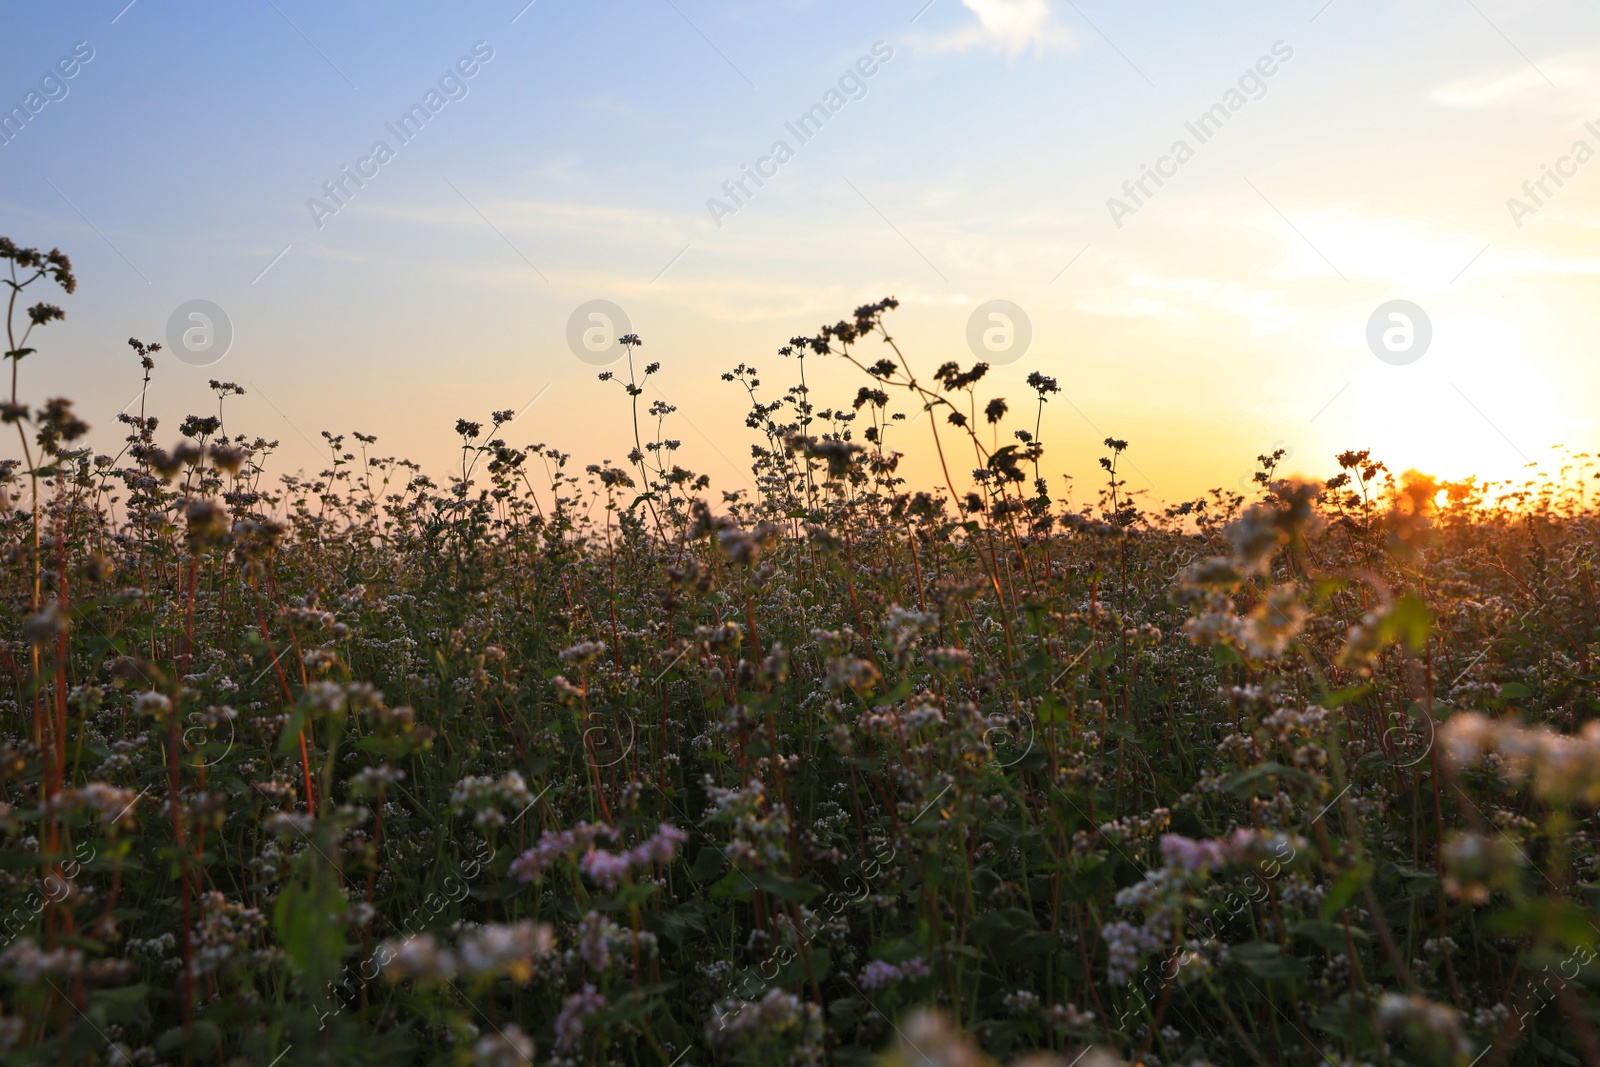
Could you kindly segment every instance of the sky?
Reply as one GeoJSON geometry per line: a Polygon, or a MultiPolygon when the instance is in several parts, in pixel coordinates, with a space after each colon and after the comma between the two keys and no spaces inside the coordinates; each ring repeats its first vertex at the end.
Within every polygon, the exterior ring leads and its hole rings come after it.
{"type": "MultiPolygon", "coordinates": [[[[348,0],[95,0],[13,8],[0,47],[0,235],[71,254],[81,284],[21,366],[24,397],[71,396],[101,449],[120,444],[116,415],[138,395],[140,373],[127,337],[192,347],[159,359],[150,400],[173,439],[183,414],[215,410],[207,380],[238,381],[248,392],[227,402],[227,430],[280,439],[277,470],[322,468],[321,431],[377,434],[377,449],[445,474],[455,457],[454,421],[514,409],[510,444],[547,443],[588,462],[621,461],[632,443],[628,407],[582,343],[592,300],[619,307],[661,369],[645,395],[677,406],[666,432],[683,443],[679,459],[726,491],[750,486],[744,393],[719,377],[740,362],[758,367],[769,397],[795,379],[778,347],[885,295],[900,299],[889,327],[923,377],[946,360],[993,363],[985,387],[1013,407],[1003,431],[1034,426],[1025,375],[1036,370],[1060,382],[1041,419],[1050,476],[1073,475],[1088,499],[1105,436],[1128,440],[1128,486],[1166,503],[1247,480],[1258,453],[1284,448],[1286,470],[1326,476],[1345,448],[1445,477],[1507,478],[1566,449],[1600,450],[1600,303],[1600,8],[1571,0],[893,0],[463,0],[449,5],[348,0]]],[[[811,359],[805,370],[818,405],[848,403],[864,380],[851,367],[811,359]]],[[[926,419],[891,438],[913,483],[936,477],[926,419]]]]}

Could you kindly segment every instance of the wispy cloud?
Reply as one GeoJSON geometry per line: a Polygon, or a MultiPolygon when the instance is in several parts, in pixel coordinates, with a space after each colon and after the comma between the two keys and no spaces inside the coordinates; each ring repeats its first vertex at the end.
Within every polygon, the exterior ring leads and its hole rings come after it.
{"type": "Polygon", "coordinates": [[[1449,107],[1473,109],[1501,109],[1531,104],[1567,108],[1571,102],[1550,96],[1550,82],[1562,89],[1590,91],[1600,82],[1600,53],[1570,54],[1541,60],[1537,69],[1524,65],[1505,68],[1489,73],[1454,80],[1438,86],[1429,93],[1429,101],[1449,107]]]}
{"type": "Polygon", "coordinates": [[[962,0],[963,6],[976,15],[977,21],[929,39],[925,43],[930,50],[937,52],[954,52],[985,48],[1015,56],[1030,50],[1037,54],[1050,50],[1072,50],[1078,45],[1069,28],[1056,24],[1049,0],[962,0]]]}

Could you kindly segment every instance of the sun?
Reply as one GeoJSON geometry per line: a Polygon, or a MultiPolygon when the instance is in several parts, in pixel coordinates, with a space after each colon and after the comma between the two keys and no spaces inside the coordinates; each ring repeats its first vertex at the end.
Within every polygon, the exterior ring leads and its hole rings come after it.
{"type": "Polygon", "coordinates": [[[1568,420],[1567,398],[1526,354],[1527,341],[1514,323],[1487,315],[1457,317],[1448,330],[1441,330],[1433,349],[1415,365],[1396,367],[1374,363],[1362,369],[1330,413],[1323,434],[1334,433],[1350,447],[1368,449],[1393,472],[1413,467],[1445,480],[1523,481],[1559,440],[1568,420]]]}

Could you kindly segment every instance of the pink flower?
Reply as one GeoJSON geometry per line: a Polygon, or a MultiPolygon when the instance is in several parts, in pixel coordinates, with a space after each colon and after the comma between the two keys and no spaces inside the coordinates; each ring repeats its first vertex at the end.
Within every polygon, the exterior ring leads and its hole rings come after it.
{"type": "Polygon", "coordinates": [[[868,963],[866,967],[858,976],[858,980],[864,988],[876,990],[903,980],[914,980],[929,977],[930,971],[921,957],[915,957],[898,965],[876,960],[868,963]]]}
{"type": "Polygon", "coordinates": [[[661,823],[656,834],[630,851],[628,855],[634,864],[642,866],[649,863],[671,863],[675,857],[678,848],[688,837],[687,833],[668,824],[661,823]]]}
{"type": "Polygon", "coordinates": [[[614,890],[619,882],[627,877],[631,866],[629,854],[616,854],[605,850],[595,849],[586,854],[580,862],[580,868],[585,876],[609,891],[614,890]]]}
{"type": "Polygon", "coordinates": [[[573,858],[578,851],[587,850],[578,861],[581,872],[592,881],[610,891],[629,875],[633,868],[658,863],[671,863],[675,858],[679,847],[688,837],[687,833],[663,822],[654,835],[630,849],[617,853],[593,847],[598,838],[617,839],[617,832],[608,825],[580,823],[570,831],[544,831],[537,845],[515,860],[510,867],[511,874],[524,882],[540,880],[548,868],[562,858],[573,858]]]}
{"type": "Polygon", "coordinates": [[[1167,864],[1193,872],[1216,870],[1228,862],[1229,850],[1224,842],[1216,840],[1202,840],[1198,841],[1174,834],[1165,834],[1161,840],[1161,849],[1167,864]]]}
{"type": "Polygon", "coordinates": [[[581,822],[572,829],[564,831],[544,831],[537,845],[520,856],[511,864],[510,874],[525,882],[541,880],[545,871],[563,856],[570,856],[581,849],[591,848],[596,839],[602,837],[615,841],[616,831],[608,825],[581,822]]]}
{"type": "Polygon", "coordinates": [[[863,987],[873,990],[881,989],[900,980],[903,976],[901,970],[894,965],[883,961],[875,960],[868,963],[864,970],[858,976],[858,980],[863,987]]]}
{"type": "Polygon", "coordinates": [[[582,991],[567,997],[555,1025],[558,1047],[564,1050],[572,1047],[581,1041],[585,1019],[605,1007],[606,1003],[605,997],[597,992],[593,985],[586,985],[582,991]]]}

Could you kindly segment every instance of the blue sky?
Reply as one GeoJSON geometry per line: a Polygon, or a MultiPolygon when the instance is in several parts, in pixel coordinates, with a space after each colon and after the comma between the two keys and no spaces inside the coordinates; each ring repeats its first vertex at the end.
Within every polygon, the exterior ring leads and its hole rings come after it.
{"type": "MultiPolygon", "coordinates": [[[[22,370],[32,395],[71,395],[107,445],[139,379],[126,337],[163,340],[172,310],[200,298],[224,308],[236,335],[227,357],[203,369],[163,360],[154,393],[168,424],[207,405],[206,378],[246,384],[229,426],[282,439],[284,465],[313,467],[319,430],[377,432],[381,447],[444,470],[455,418],[528,405],[510,437],[560,445],[587,461],[621,457],[626,413],[566,346],[567,318],[587,299],[616,301],[664,368],[658,388],[678,408],[686,463],[736,488],[747,449],[738,393],[717,375],[742,360],[781,380],[779,344],[885,294],[904,301],[891,321],[920,365],[973,358],[963,337],[973,308],[990,298],[1014,301],[1033,321],[1033,347],[992,379],[1017,404],[1028,370],[1056,375],[1066,391],[1046,420],[1056,468],[1092,482],[1097,439],[1111,433],[1134,441],[1135,485],[1168,500],[1240,478],[1256,453],[1284,443],[1299,468],[1322,471],[1334,451],[1355,446],[1448,475],[1512,473],[1556,444],[1595,447],[1594,292],[1600,162],[1586,163],[1516,226],[1506,202],[1600,124],[1600,12],[1565,0],[1452,0],[1115,4],[1085,0],[940,0],[905,3],[511,0],[440,5],[248,0],[232,5],[121,0],[36,6],[10,13],[0,51],[0,106],[17,104],[81,41],[95,54],[0,152],[0,233],[72,254],[82,286],[22,370]],[[1279,42],[1292,53],[1249,101],[1119,228],[1106,203],[1159,158],[1279,42]],[[1416,301],[1433,318],[1434,347],[1409,367],[1380,363],[1364,341],[1369,314],[1397,297],[1416,301]],[[406,145],[385,130],[480,41],[494,54],[406,145]],[[784,127],[817,102],[878,42],[893,53],[812,140],[800,145],[784,127]],[[396,153],[320,229],[306,203],[382,138],[396,153]],[[782,137],[795,155],[719,228],[706,204],[782,137]]],[[[841,369],[817,369],[822,401],[847,399],[858,383],[841,369]]]]}

